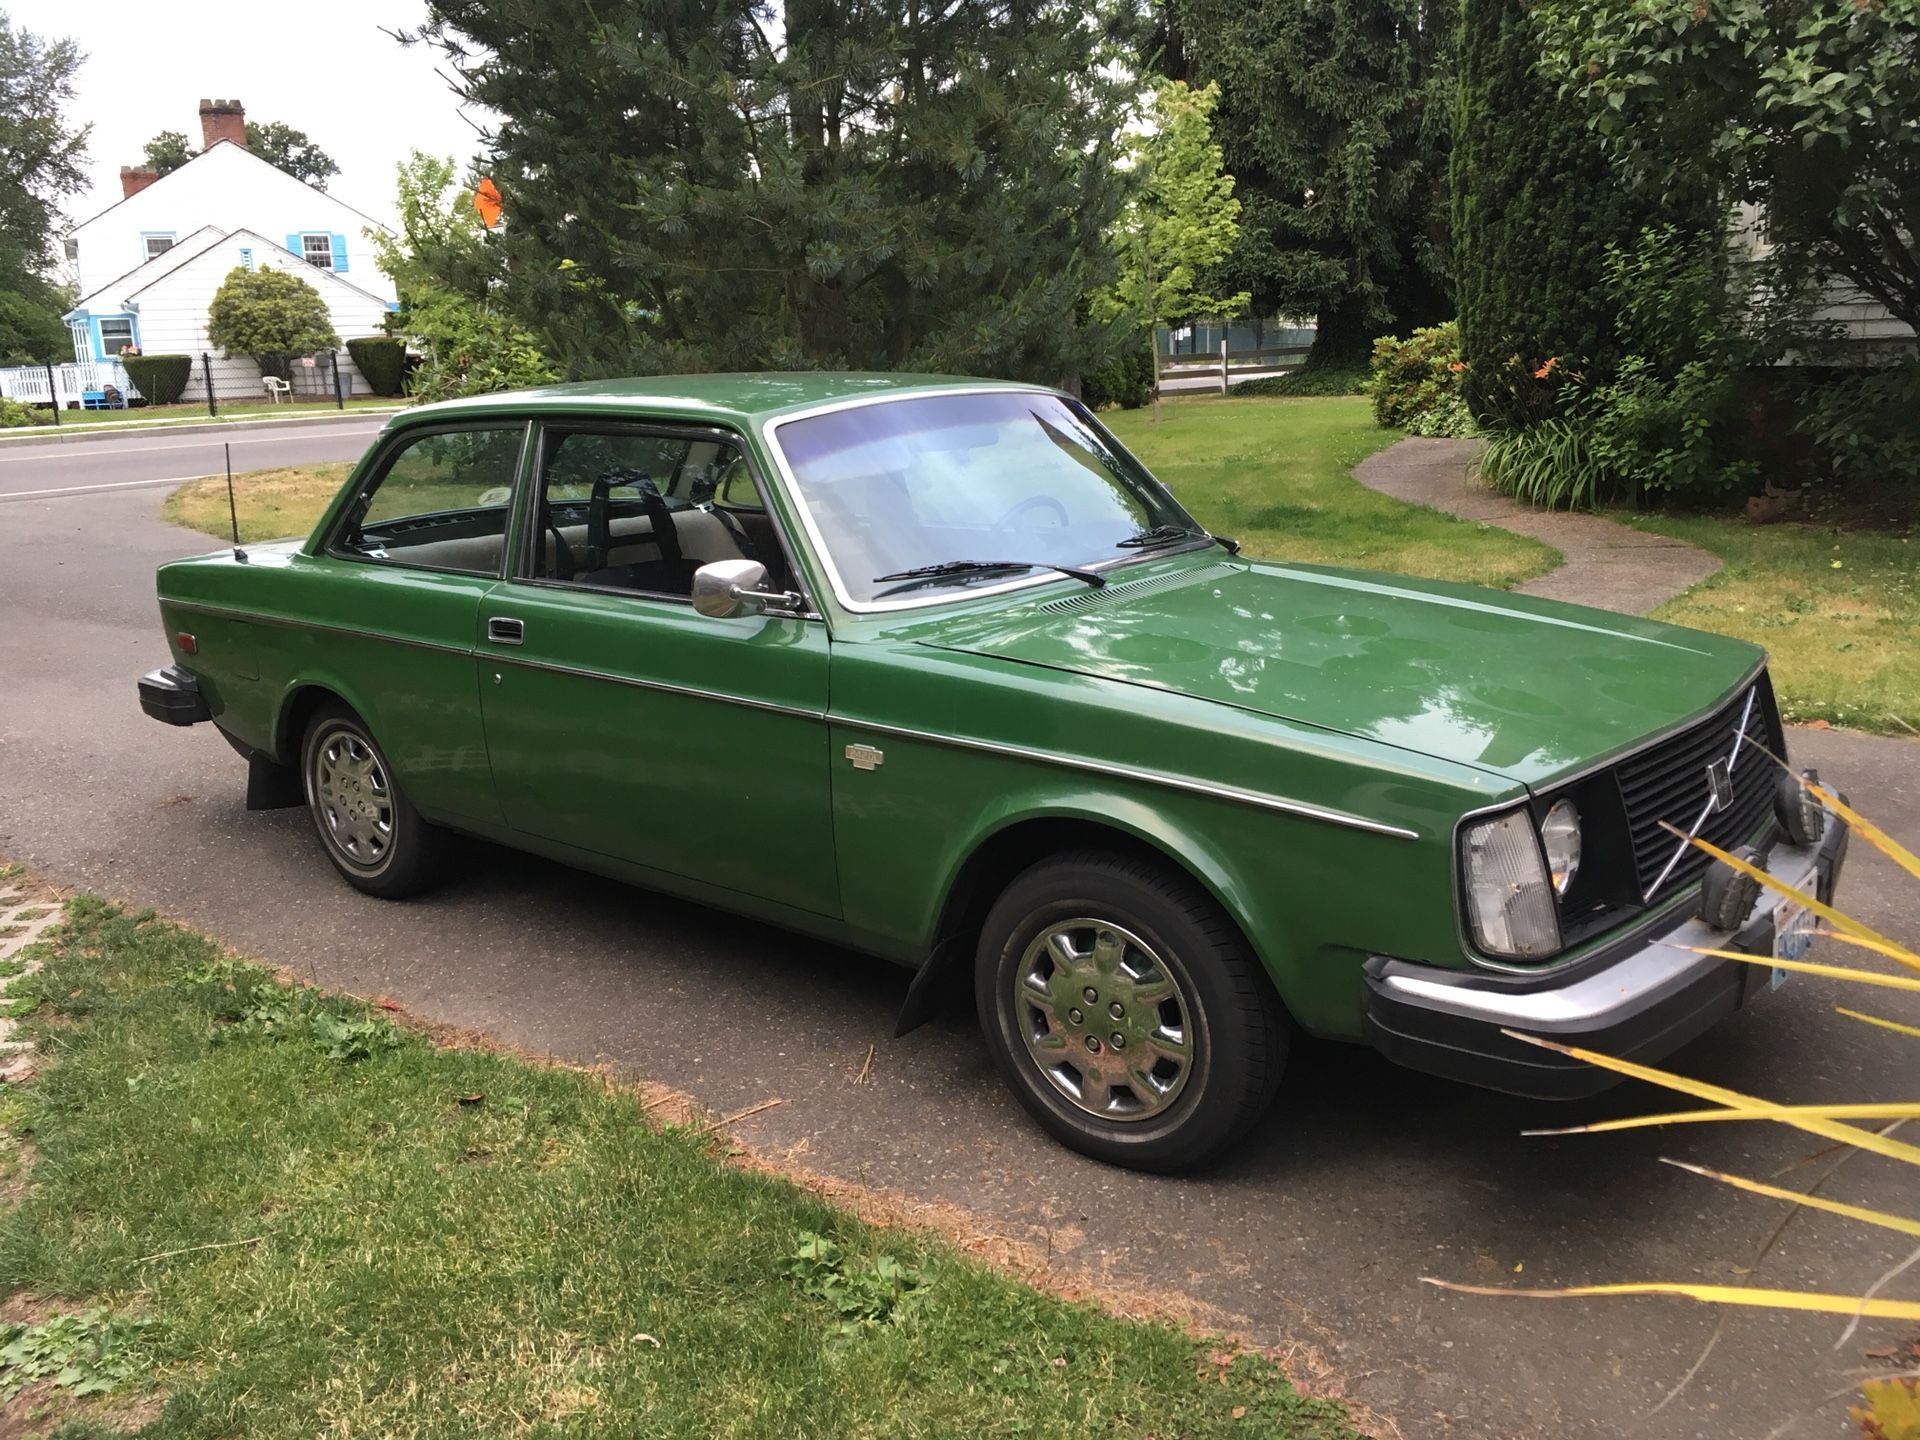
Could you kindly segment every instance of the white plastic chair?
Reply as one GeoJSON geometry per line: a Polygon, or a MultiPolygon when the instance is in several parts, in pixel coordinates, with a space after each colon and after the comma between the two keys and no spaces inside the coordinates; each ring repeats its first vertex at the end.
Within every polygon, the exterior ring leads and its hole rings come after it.
{"type": "Polygon", "coordinates": [[[290,395],[291,387],[289,382],[273,376],[264,376],[262,380],[263,386],[271,401],[276,404],[290,395]]]}

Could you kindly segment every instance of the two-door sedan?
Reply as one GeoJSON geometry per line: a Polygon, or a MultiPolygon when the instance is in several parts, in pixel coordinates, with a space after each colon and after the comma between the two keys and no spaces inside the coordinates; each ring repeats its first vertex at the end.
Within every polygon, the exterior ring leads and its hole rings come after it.
{"type": "Polygon", "coordinates": [[[1361,1042],[1414,1069],[1530,1095],[1585,1095],[1609,1077],[1503,1032],[1526,1032],[1646,1059],[1661,1058],[1770,987],[1778,973],[1681,949],[1689,944],[1793,957],[1807,946],[1811,918],[1680,840],[1666,825],[1760,857],[1773,873],[1831,896],[1847,833],[1775,763],[1785,740],[1759,650],[1671,625],[1458,585],[1251,559],[1205,529],[1073,398],[1043,388],[954,378],[803,373],[662,378],[553,388],[424,406],[393,418],[307,539],[239,547],[161,567],[157,590],[173,660],[138,685],[147,712],[174,725],[209,720],[247,761],[249,806],[306,804],[331,864],[360,891],[401,898],[432,882],[450,831],[480,837],[827,938],[917,968],[900,1023],[917,1023],[950,970],[970,968],[988,1048],[1028,1111],[1065,1144],[1117,1164],[1173,1170],[1217,1153],[1268,1107],[1297,1031],[1361,1042]]]}

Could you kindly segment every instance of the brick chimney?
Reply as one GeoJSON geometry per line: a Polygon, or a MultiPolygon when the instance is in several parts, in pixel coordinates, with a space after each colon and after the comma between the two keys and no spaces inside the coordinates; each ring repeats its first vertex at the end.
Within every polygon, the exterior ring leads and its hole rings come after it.
{"type": "Polygon", "coordinates": [[[245,113],[241,102],[236,99],[202,99],[198,102],[203,136],[203,149],[210,149],[215,143],[225,140],[245,149],[245,113]]]}
{"type": "Polygon", "coordinates": [[[123,198],[130,198],[154,183],[160,177],[158,171],[149,168],[122,166],[120,170],[120,176],[123,189],[123,198]]]}

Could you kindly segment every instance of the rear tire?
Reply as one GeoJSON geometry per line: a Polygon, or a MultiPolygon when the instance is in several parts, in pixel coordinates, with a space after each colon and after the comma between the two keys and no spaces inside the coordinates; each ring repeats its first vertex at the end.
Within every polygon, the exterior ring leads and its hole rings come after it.
{"type": "Polygon", "coordinates": [[[327,857],[346,881],[366,894],[392,899],[406,898],[438,881],[447,835],[421,818],[392,776],[391,766],[363,720],[344,704],[330,703],[317,710],[309,722],[302,744],[301,776],[308,809],[327,857]]]}
{"type": "Polygon", "coordinates": [[[1153,1172],[1189,1169],[1219,1154],[1263,1114],[1277,1091],[1292,1029],[1269,979],[1230,920],[1207,894],[1173,868],[1144,859],[1089,850],[1042,860],[1012,881],[983,924],[976,963],[976,998],[989,1049],[1026,1110],[1063,1144],[1107,1163],[1153,1172]]]}

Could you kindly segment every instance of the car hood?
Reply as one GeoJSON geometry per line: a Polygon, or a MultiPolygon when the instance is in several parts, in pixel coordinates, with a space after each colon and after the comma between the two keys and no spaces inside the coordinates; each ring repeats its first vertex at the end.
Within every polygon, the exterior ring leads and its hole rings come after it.
{"type": "Polygon", "coordinates": [[[1763,653],[1743,642],[1633,617],[1472,587],[1324,567],[1235,562],[1177,571],[1052,599],[1017,618],[1005,616],[922,640],[938,646],[1193,696],[1477,767],[1530,786],[1613,752],[1711,707],[1759,663],[1763,653]]]}

